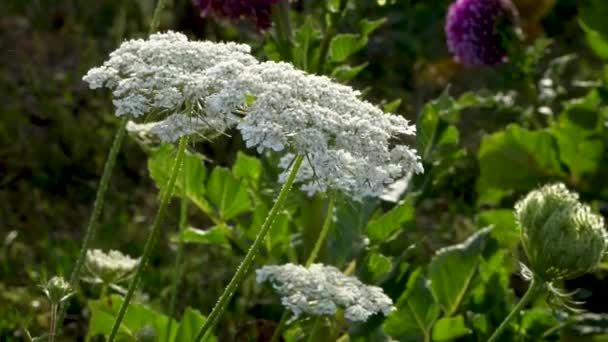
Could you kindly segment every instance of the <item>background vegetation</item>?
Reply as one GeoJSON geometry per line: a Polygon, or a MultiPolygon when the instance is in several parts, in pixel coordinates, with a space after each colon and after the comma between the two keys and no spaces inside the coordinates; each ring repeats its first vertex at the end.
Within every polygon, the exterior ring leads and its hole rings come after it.
{"type": "MultiPolygon", "coordinates": [[[[324,72],[363,90],[367,98],[418,122],[418,149],[428,172],[413,179],[409,188],[385,199],[356,202],[339,198],[336,221],[319,259],[343,269],[350,265],[364,282],[382,286],[400,310],[384,322],[378,317],[363,325],[348,325],[342,320],[327,322],[318,336],[338,337],[348,332],[353,340],[383,340],[382,328],[396,339],[484,340],[506,315],[527,286],[518,273],[518,234],[512,214],[513,203],[532,188],[550,181],[563,181],[604,216],[608,210],[607,92],[608,24],[602,15],[607,13],[602,0],[516,0],[526,39],[509,63],[497,67],[465,68],[454,62],[447,50],[443,29],[448,0],[350,1],[337,32],[362,33],[362,20],[387,19],[364,42],[344,58],[331,61],[324,72]],[[449,266],[473,272],[464,297],[455,299],[449,294],[436,304],[421,279],[443,276],[432,271],[441,264],[435,253],[440,248],[461,243],[474,232],[476,238],[458,247],[471,260],[449,266]],[[422,328],[409,325],[412,306],[431,319],[422,328]],[[367,64],[356,76],[345,65],[357,66],[367,64]],[[429,302],[411,303],[413,297],[429,302]]],[[[48,329],[49,310],[38,285],[47,275],[70,274],[117,121],[109,94],[90,91],[81,79],[88,69],[101,63],[124,38],[145,36],[155,3],[151,0],[103,1],[73,0],[3,1],[0,5],[0,317],[0,340],[23,340],[25,328],[38,334],[48,329]]],[[[214,231],[203,238],[191,229],[178,303],[180,318],[188,306],[207,314],[233,273],[278,190],[275,183],[277,170],[267,158],[257,158],[236,138],[221,138],[215,141],[191,143],[190,150],[204,155],[205,165],[196,162],[198,155],[189,154],[201,193],[192,195],[188,224],[197,229],[214,231]],[[213,190],[217,182],[228,183],[235,189],[228,207],[221,204],[213,190]]],[[[129,138],[120,153],[94,247],[139,255],[158,202],[156,181],[163,179],[162,166],[172,157],[170,148],[152,149],[129,138]]],[[[589,313],[569,317],[540,300],[518,320],[504,341],[564,340],[577,341],[608,339],[608,306],[604,268],[565,284],[566,289],[582,289],[574,296],[589,313]]],[[[258,264],[305,261],[325,217],[326,199],[293,192],[258,264]]],[[[201,15],[191,2],[173,0],[165,10],[160,25],[204,40],[248,42],[260,59],[279,58],[270,33],[259,32],[250,21],[231,22],[201,15]]],[[[240,288],[216,332],[219,340],[264,340],[275,327],[283,311],[271,288],[258,285],[251,276],[240,288]]],[[[171,279],[179,212],[179,202],[174,200],[138,300],[159,311],[168,305],[171,279]]],[[[292,3],[296,44],[308,41],[310,54],[319,50],[330,2],[311,0],[292,3]]],[[[89,324],[99,289],[85,284],[70,304],[64,332],[67,340],[82,340],[89,332],[89,324]]],[[[304,321],[290,328],[289,336],[296,336],[312,322],[304,321]]]]}

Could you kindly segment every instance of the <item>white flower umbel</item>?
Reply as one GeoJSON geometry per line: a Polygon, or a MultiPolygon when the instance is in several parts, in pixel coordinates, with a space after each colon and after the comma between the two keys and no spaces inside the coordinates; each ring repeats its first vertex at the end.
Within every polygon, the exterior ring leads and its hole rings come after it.
{"type": "Polygon", "coordinates": [[[128,279],[140,261],[139,259],[134,259],[115,250],[111,250],[107,253],[105,253],[101,250],[97,249],[87,250],[85,262],[85,266],[90,275],[90,277],[83,278],[83,280],[95,283],[114,284],[128,279]]]}
{"type": "MultiPolygon", "coordinates": [[[[267,62],[248,66],[247,73],[239,75],[254,87],[249,89],[249,94],[255,98],[247,109],[247,114],[238,126],[248,147],[256,147],[259,153],[267,150],[306,155],[307,162],[298,175],[297,181],[303,183],[302,189],[310,193],[323,192],[330,187],[350,193],[353,197],[380,196],[387,185],[411,172],[422,173],[423,169],[415,150],[402,143],[404,136],[415,136],[415,128],[404,117],[385,113],[374,105],[360,99],[360,93],[347,86],[339,84],[326,77],[307,74],[286,63],[267,62]]],[[[293,157],[287,154],[279,165],[285,170],[284,177],[293,157]]]]}
{"type": "Polygon", "coordinates": [[[381,312],[386,316],[395,309],[392,300],[384,294],[380,287],[366,285],[354,277],[344,275],[338,268],[321,264],[313,264],[308,268],[290,263],[279,266],[265,266],[260,269],[256,270],[256,278],[258,283],[269,281],[281,297],[282,304],[293,313],[296,318],[304,314],[315,316],[334,315],[338,308],[344,309],[345,317],[351,321],[366,321],[371,315],[381,312]]]}
{"type": "MultiPolygon", "coordinates": [[[[113,100],[117,116],[128,115],[135,118],[148,114],[155,114],[154,119],[162,120],[174,114],[196,118],[189,122],[194,126],[193,130],[204,121],[206,128],[222,131],[235,124],[238,117],[233,115],[233,111],[245,102],[245,91],[232,88],[233,81],[247,66],[258,62],[250,53],[250,47],[242,44],[188,41],[185,35],[173,32],[152,34],[147,40],[138,39],[126,41],[116,50],[110,54],[110,58],[102,66],[91,69],[83,78],[91,88],[107,87],[113,90],[113,100]]],[[[161,127],[171,126],[159,124],[156,131],[165,134],[164,138],[177,139],[174,135],[162,131],[161,127]]],[[[173,117],[169,123],[178,123],[184,120],[173,117]]]]}

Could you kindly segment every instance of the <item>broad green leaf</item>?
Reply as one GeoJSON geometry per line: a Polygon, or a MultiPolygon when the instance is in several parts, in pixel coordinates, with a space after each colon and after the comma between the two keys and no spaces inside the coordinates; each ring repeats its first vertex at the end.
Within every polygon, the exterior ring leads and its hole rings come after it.
{"type": "Polygon", "coordinates": [[[362,48],[367,44],[367,37],[356,34],[344,33],[346,34],[339,34],[334,37],[330,43],[329,51],[330,59],[334,62],[343,62],[350,56],[358,51],[362,48]]]}
{"type": "MultiPolygon", "coordinates": [[[[521,329],[528,336],[542,336],[547,331],[557,326],[560,322],[556,318],[554,314],[553,310],[545,307],[535,307],[525,311],[521,318],[521,324],[520,322],[521,329]]],[[[559,329],[554,332],[558,333],[559,329]]]]}
{"type": "Polygon", "coordinates": [[[401,295],[396,304],[397,310],[393,311],[385,321],[384,326],[384,330],[389,336],[397,338],[408,338],[423,337],[428,341],[431,334],[432,325],[439,316],[440,310],[433,297],[425,279],[421,275],[419,269],[410,276],[405,292],[401,295]]]}
{"type": "Polygon", "coordinates": [[[315,67],[317,62],[314,58],[318,58],[315,53],[316,49],[314,47],[318,42],[320,40],[321,34],[319,30],[315,29],[313,21],[311,17],[307,17],[304,22],[296,31],[294,37],[294,45],[293,54],[295,63],[304,70],[310,70],[315,67]]]}
{"type": "Polygon", "coordinates": [[[395,206],[390,210],[380,217],[369,222],[367,229],[367,235],[372,242],[379,243],[388,241],[394,234],[408,223],[414,222],[415,214],[413,203],[413,197],[410,197],[395,206]]]}
{"type": "MultiPolygon", "coordinates": [[[[184,313],[181,321],[177,330],[174,341],[176,342],[181,341],[193,341],[198,331],[205,321],[205,317],[199,312],[190,308],[187,308],[184,313]]],[[[211,340],[215,340],[214,338],[211,340]]]]}
{"type": "Polygon", "coordinates": [[[432,341],[450,341],[455,339],[461,337],[468,335],[473,332],[466,326],[464,318],[462,315],[459,315],[454,317],[448,318],[441,318],[434,324],[432,332],[432,341]]]}
{"type": "Polygon", "coordinates": [[[251,202],[247,190],[246,183],[236,179],[228,169],[221,167],[217,167],[212,171],[207,184],[207,190],[206,195],[215,208],[218,215],[222,220],[226,221],[246,212],[251,209],[251,202]]]}
{"type": "MultiPolygon", "coordinates": [[[[198,229],[193,227],[186,228],[183,232],[182,238],[185,243],[205,244],[228,245],[229,241],[228,237],[231,233],[227,227],[223,225],[218,225],[205,230],[198,229]]],[[[176,236],[173,240],[177,240],[176,236]]]]}
{"type": "Polygon", "coordinates": [[[237,178],[244,178],[250,181],[254,185],[258,185],[262,171],[262,166],[261,162],[257,158],[249,156],[239,151],[237,154],[237,157],[232,169],[233,174],[237,178]]]}
{"type": "Polygon", "coordinates": [[[375,283],[383,276],[392,270],[392,263],[391,259],[384,255],[376,252],[373,252],[368,255],[366,262],[367,269],[371,276],[371,282],[375,283]]]}
{"type": "Polygon", "coordinates": [[[530,131],[515,125],[511,125],[504,130],[485,137],[482,140],[478,155],[480,167],[480,174],[477,184],[477,190],[481,195],[480,202],[494,202],[498,200],[504,195],[510,192],[523,192],[561,176],[562,172],[558,158],[558,151],[554,139],[548,131],[530,131]]]}
{"type": "MultiPolygon", "coordinates": [[[[133,303],[128,307],[120,327],[118,341],[136,341],[137,333],[146,326],[150,326],[154,331],[157,336],[165,336],[168,321],[168,317],[141,304],[133,303]]],[[[89,301],[89,309],[91,312],[91,319],[89,325],[89,337],[100,335],[108,336],[110,332],[115,318],[122,303],[122,297],[117,295],[114,295],[96,300],[89,301]]]]}
{"type": "Polygon", "coordinates": [[[335,218],[334,229],[331,229],[328,235],[328,240],[332,247],[328,249],[329,255],[328,259],[338,265],[344,262],[358,253],[358,248],[363,248],[363,241],[365,230],[371,216],[378,206],[379,202],[377,199],[367,198],[361,201],[356,201],[340,194],[336,200],[335,218]]]}
{"type": "Polygon", "coordinates": [[[495,209],[493,210],[487,210],[480,213],[477,218],[477,222],[479,226],[492,226],[491,234],[500,244],[510,248],[515,246],[519,243],[520,235],[520,231],[515,219],[515,217],[512,209],[495,209]]]}
{"type": "MultiPolygon", "coordinates": [[[[207,172],[203,162],[202,156],[187,151],[184,160],[184,164],[176,181],[174,192],[174,196],[181,194],[183,172],[185,172],[186,182],[186,194],[190,200],[207,214],[211,213],[210,207],[204,196],[205,192],[205,181],[207,172]]],[[[166,144],[150,154],[148,162],[148,169],[150,174],[157,186],[161,191],[166,184],[175,156],[175,149],[171,144],[166,144]]]]}
{"type": "Polygon", "coordinates": [[[332,71],[331,76],[343,82],[347,82],[351,80],[357,76],[360,72],[366,68],[370,63],[366,62],[359,65],[353,67],[346,64],[342,64],[338,66],[332,71]]]}
{"type": "Polygon", "coordinates": [[[467,292],[479,265],[481,256],[491,230],[487,228],[481,230],[470,237],[464,242],[460,244],[447,247],[438,251],[429,264],[429,272],[430,288],[435,298],[442,308],[446,317],[450,317],[456,313],[467,292]]]}
{"type": "Polygon", "coordinates": [[[559,156],[561,161],[567,166],[574,177],[580,177],[582,174],[594,172],[598,167],[603,156],[604,146],[602,142],[599,138],[593,138],[589,139],[585,138],[585,132],[579,127],[567,123],[563,124],[558,124],[551,127],[551,133],[554,137],[557,143],[559,150],[559,156]]]}
{"type": "Polygon", "coordinates": [[[365,36],[368,36],[380,27],[386,23],[387,19],[385,18],[382,18],[374,20],[363,19],[360,24],[361,26],[361,34],[365,36]]]}

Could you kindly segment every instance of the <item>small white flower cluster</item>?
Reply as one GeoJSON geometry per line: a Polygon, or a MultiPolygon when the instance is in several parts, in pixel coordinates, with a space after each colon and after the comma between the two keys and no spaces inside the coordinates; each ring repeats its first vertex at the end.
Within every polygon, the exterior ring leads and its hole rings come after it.
{"type": "Polygon", "coordinates": [[[339,84],[326,77],[307,74],[287,63],[259,62],[249,54],[250,48],[246,45],[191,42],[182,34],[169,32],[150,36],[149,40],[134,40],[123,43],[102,67],[92,69],[84,78],[92,88],[104,86],[114,89],[114,101],[118,115],[140,116],[154,110],[167,114],[158,122],[128,125],[129,131],[158,137],[163,142],[173,142],[182,136],[213,130],[221,132],[232,127],[237,127],[248,147],[255,147],[259,153],[269,151],[285,153],[280,165],[284,170],[280,180],[285,179],[294,154],[305,155],[307,161],[296,179],[308,193],[324,192],[329,188],[345,191],[357,198],[382,195],[384,188],[406,174],[424,172],[415,150],[402,143],[402,138],[415,135],[415,127],[401,116],[383,113],[381,109],[359,98],[360,93],[347,86],[339,84]]]}
{"type": "Polygon", "coordinates": [[[128,279],[139,263],[140,259],[134,259],[115,250],[111,250],[107,253],[105,253],[101,250],[97,249],[87,250],[85,262],[85,266],[87,270],[93,278],[85,278],[84,280],[95,283],[103,283],[110,284],[119,282],[128,279]]]}
{"type": "Polygon", "coordinates": [[[315,316],[334,315],[339,307],[343,309],[347,320],[365,322],[371,315],[381,312],[386,316],[395,309],[392,300],[386,295],[380,287],[366,285],[354,277],[346,276],[337,268],[320,264],[313,264],[308,268],[290,263],[279,266],[265,266],[260,269],[256,270],[256,278],[258,283],[269,281],[281,297],[282,304],[293,313],[296,318],[304,314],[315,316]]]}

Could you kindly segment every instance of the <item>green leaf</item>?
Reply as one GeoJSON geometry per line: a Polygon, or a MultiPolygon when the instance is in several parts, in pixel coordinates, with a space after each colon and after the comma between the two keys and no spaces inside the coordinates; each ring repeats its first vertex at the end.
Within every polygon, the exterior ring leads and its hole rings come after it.
{"type": "Polygon", "coordinates": [[[587,1],[581,1],[581,5],[579,8],[579,17],[582,22],[589,28],[597,32],[604,37],[608,37],[608,23],[605,18],[608,18],[608,3],[603,0],[589,0],[587,1]]]}
{"type": "Polygon", "coordinates": [[[215,208],[217,213],[221,219],[225,221],[233,218],[248,211],[252,208],[245,183],[236,179],[228,169],[221,167],[217,167],[212,171],[207,184],[207,196],[215,208]]]}
{"type": "MultiPolygon", "coordinates": [[[[218,225],[205,230],[198,229],[193,227],[186,228],[183,232],[182,238],[185,243],[206,244],[228,245],[229,241],[228,237],[231,233],[227,227],[223,225],[218,225]]],[[[171,240],[177,241],[177,237],[175,237],[171,240]]]]}
{"type": "Polygon", "coordinates": [[[371,282],[375,283],[383,276],[392,270],[392,263],[391,259],[380,253],[373,252],[368,255],[366,265],[369,272],[371,276],[371,282]]]}
{"type": "Polygon", "coordinates": [[[446,317],[450,317],[456,313],[467,292],[480,263],[480,259],[491,229],[486,228],[481,230],[470,237],[464,242],[460,244],[447,247],[438,251],[429,264],[429,273],[430,287],[433,295],[444,311],[446,317]]]}
{"type": "MultiPolygon", "coordinates": [[[[184,159],[184,163],[176,182],[173,196],[181,194],[183,172],[186,172],[186,195],[191,201],[207,214],[212,214],[210,206],[204,196],[205,192],[205,188],[203,185],[205,181],[207,173],[202,156],[194,153],[186,152],[184,159]]],[[[148,169],[151,176],[160,190],[166,185],[175,156],[175,149],[171,144],[166,144],[150,154],[148,161],[148,169]]]]}
{"type": "Polygon", "coordinates": [[[406,290],[399,298],[396,305],[397,310],[393,311],[385,321],[384,326],[385,332],[390,336],[397,338],[425,337],[425,340],[429,340],[433,323],[439,316],[440,310],[433,297],[425,279],[421,275],[420,269],[412,273],[409,279],[406,290]]]}
{"type": "MultiPolygon", "coordinates": [[[[175,342],[182,341],[193,341],[198,331],[205,321],[205,317],[201,313],[196,310],[189,308],[187,308],[184,313],[181,321],[177,330],[176,335],[174,339],[175,342]]],[[[215,341],[215,337],[210,340],[215,341]]]]}
{"type": "Polygon", "coordinates": [[[462,315],[459,315],[454,317],[448,318],[444,318],[440,319],[434,324],[432,332],[432,341],[447,341],[451,340],[468,335],[473,332],[466,326],[464,318],[462,315]]]}
{"type": "Polygon", "coordinates": [[[361,26],[361,34],[365,36],[368,36],[380,27],[386,23],[387,19],[385,18],[382,18],[374,20],[363,19],[360,24],[361,26]]]}
{"type": "Polygon", "coordinates": [[[372,242],[380,243],[388,241],[399,229],[403,228],[406,224],[414,221],[415,215],[413,204],[413,197],[409,197],[395,206],[382,216],[369,222],[367,229],[367,235],[372,242]]]}
{"type": "Polygon", "coordinates": [[[317,49],[314,48],[320,40],[321,34],[319,30],[315,29],[313,21],[311,17],[306,17],[304,22],[296,31],[294,37],[294,47],[293,52],[295,64],[302,68],[304,70],[310,70],[315,67],[317,62],[315,59],[318,59],[315,53],[317,49]]]}
{"type": "Polygon", "coordinates": [[[582,174],[594,172],[598,167],[603,156],[604,146],[602,142],[599,138],[589,139],[585,138],[585,132],[577,126],[565,124],[551,126],[551,133],[556,140],[559,151],[560,160],[568,167],[573,176],[579,178],[582,174]]]}
{"type": "Polygon", "coordinates": [[[262,166],[261,162],[257,158],[249,156],[239,151],[237,154],[237,157],[232,169],[233,174],[237,178],[244,178],[248,180],[253,184],[256,185],[259,183],[260,177],[262,173],[262,166]]]}
{"type": "Polygon", "coordinates": [[[333,69],[331,76],[336,79],[343,82],[347,82],[351,80],[357,76],[360,72],[366,68],[370,63],[366,62],[359,65],[353,67],[346,64],[342,64],[333,69]]]}
{"type": "Polygon", "coordinates": [[[477,220],[479,226],[492,226],[491,235],[502,245],[509,248],[515,247],[519,243],[520,237],[520,231],[515,219],[515,217],[512,209],[496,209],[494,210],[487,210],[482,212],[478,215],[477,220]]]}
{"type": "Polygon", "coordinates": [[[330,43],[329,51],[331,61],[339,63],[340,62],[344,62],[347,58],[361,49],[367,44],[367,37],[356,34],[346,33],[348,34],[339,34],[334,37],[330,43]]]}
{"type": "MultiPolygon", "coordinates": [[[[157,336],[165,336],[168,321],[168,317],[149,308],[141,304],[133,303],[128,306],[123,320],[119,329],[118,341],[136,341],[137,333],[146,326],[150,326],[154,331],[157,336]]],[[[101,335],[107,336],[110,332],[115,318],[122,303],[122,297],[117,295],[114,295],[96,300],[89,301],[89,309],[91,313],[88,336],[91,337],[101,335]]]]}
{"type": "Polygon", "coordinates": [[[383,106],[383,111],[387,113],[393,113],[397,111],[402,102],[402,99],[396,99],[388,103],[383,106]]]}
{"type": "Polygon", "coordinates": [[[528,190],[562,175],[555,142],[550,133],[546,131],[530,131],[515,125],[511,125],[504,130],[485,137],[482,140],[478,155],[480,167],[480,174],[477,184],[477,190],[481,195],[480,202],[496,202],[506,194],[510,192],[524,192],[528,190]]]}

